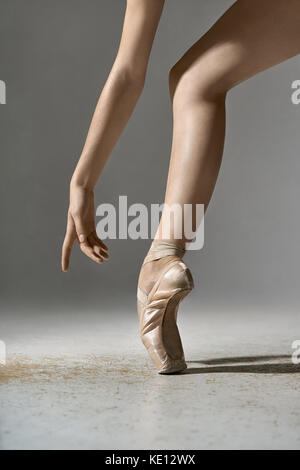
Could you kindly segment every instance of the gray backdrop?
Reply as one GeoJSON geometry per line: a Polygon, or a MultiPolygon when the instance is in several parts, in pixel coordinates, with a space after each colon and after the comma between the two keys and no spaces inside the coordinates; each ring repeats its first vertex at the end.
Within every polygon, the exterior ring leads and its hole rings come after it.
{"type": "MultiPolygon", "coordinates": [[[[0,78],[7,84],[7,105],[0,105],[1,159],[1,286],[2,301],[6,308],[38,308],[43,311],[62,305],[66,307],[93,308],[125,302],[123,295],[134,305],[137,278],[140,264],[149,245],[147,240],[110,241],[111,260],[103,266],[94,265],[75,248],[69,274],[60,272],[60,251],[65,229],[69,180],[82,148],[96,100],[113,62],[119,42],[126,0],[1,0],[0,33],[0,78]]],[[[225,304],[239,302],[251,305],[257,303],[298,306],[299,272],[299,242],[300,224],[298,212],[300,191],[299,127],[300,107],[291,103],[291,82],[300,78],[299,58],[295,58],[248,81],[231,92],[228,98],[227,136],[223,163],[214,197],[206,217],[205,244],[204,250],[185,256],[194,274],[197,290],[193,298],[200,302],[225,304]]],[[[96,203],[107,202],[117,203],[119,195],[127,195],[129,204],[139,201],[146,204],[162,202],[167,173],[171,141],[171,108],[168,95],[168,71],[190,45],[202,35],[225,9],[232,4],[232,0],[168,0],[166,4],[153,49],[145,89],[126,131],[115,150],[96,189],[96,203]]]]}

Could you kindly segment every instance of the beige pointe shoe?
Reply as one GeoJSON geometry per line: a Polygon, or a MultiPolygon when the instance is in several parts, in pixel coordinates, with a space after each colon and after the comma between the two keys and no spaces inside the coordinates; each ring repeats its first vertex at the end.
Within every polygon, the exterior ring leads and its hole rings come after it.
{"type": "MultiPolygon", "coordinates": [[[[170,261],[162,270],[157,280],[147,296],[142,289],[138,287],[137,298],[138,296],[138,309],[140,324],[140,333],[142,341],[160,374],[169,374],[182,371],[187,368],[179,332],[176,322],[179,303],[190,293],[194,286],[192,276],[189,270],[180,259],[170,259],[170,261]]],[[[154,240],[147,256],[143,264],[169,256],[174,256],[181,258],[184,254],[184,250],[173,242],[166,241],[154,240]]]]}

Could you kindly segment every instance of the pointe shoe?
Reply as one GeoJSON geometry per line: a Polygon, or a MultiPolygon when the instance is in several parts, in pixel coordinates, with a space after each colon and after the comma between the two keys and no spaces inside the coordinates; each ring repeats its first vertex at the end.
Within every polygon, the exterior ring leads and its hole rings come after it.
{"type": "Polygon", "coordinates": [[[139,287],[137,292],[141,339],[160,374],[170,374],[183,371],[187,368],[180,336],[176,322],[179,303],[190,293],[194,286],[192,276],[189,270],[180,259],[184,254],[185,250],[181,248],[173,242],[156,240],[152,244],[151,248],[145,259],[144,264],[168,256],[176,256],[177,259],[170,258],[170,262],[166,264],[160,273],[159,277],[148,295],[139,287]]]}

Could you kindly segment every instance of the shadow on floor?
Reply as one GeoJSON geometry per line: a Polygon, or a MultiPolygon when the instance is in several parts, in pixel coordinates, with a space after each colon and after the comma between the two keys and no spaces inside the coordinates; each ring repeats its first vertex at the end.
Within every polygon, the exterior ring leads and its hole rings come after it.
{"type": "Polygon", "coordinates": [[[300,373],[300,364],[296,365],[291,362],[291,355],[266,355],[264,356],[246,356],[222,358],[203,360],[188,361],[188,364],[203,364],[203,367],[190,367],[182,374],[196,374],[219,373],[245,373],[268,374],[291,374],[300,373]],[[285,359],[289,359],[289,362],[282,362],[276,363],[267,361],[282,360],[285,359]],[[259,365],[254,363],[259,362],[259,365]],[[240,365],[233,365],[238,363],[240,365]],[[246,364],[240,364],[242,363],[248,363],[246,364]]]}

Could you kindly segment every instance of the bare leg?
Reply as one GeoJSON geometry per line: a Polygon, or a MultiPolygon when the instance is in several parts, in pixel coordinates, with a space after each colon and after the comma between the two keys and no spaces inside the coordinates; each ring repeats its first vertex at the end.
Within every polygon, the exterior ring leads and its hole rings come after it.
{"type": "MultiPolygon", "coordinates": [[[[174,125],[171,157],[165,201],[169,205],[176,204],[204,204],[206,209],[212,195],[221,162],[225,132],[225,104],[227,92],[238,84],[259,73],[287,59],[300,53],[300,0],[238,0],[199,41],[194,44],[172,69],[170,73],[170,91],[173,102],[174,125]]],[[[150,289],[162,266],[168,260],[164,258],[143,266],[139,281],[146,291],[150,289]]],[[[155,238],[160,239],[162,224],[170,225],[170,239],[175,239],[176,227],[170,223],[168,214],[163,212],[159,229],[155,238]]],[[[176,243],[184,245],[184,238],[176,243]]]]}

